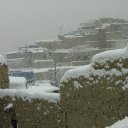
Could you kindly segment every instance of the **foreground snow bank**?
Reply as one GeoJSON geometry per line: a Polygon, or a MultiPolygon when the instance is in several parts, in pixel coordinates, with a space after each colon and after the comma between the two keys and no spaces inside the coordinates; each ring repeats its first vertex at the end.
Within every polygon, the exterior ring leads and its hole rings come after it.
{"type": "Polygon", "coordinates": [[[128,117],[124,117],[126,118],[122,120],[120,120],[111,126],[109,127],[105,127],[108,128],[128,128],[128,117]]]}
{"type": "Polygon", "coordinates": [[[31,86],[27,89],[0,89],[0,98],[1,98],[5,96],[16,97],[14,96],[22,98],[24,100],[30,100],[31,102],[31,99],[42,99],[42,98],[49,101],[54,102],[58,101],[59,99],[59,93],[53,93],[53,91],[59,90],[59,88],[51,86],[50,83],[45,83],[41,84],[43,83],[38,84],[40,83],[36,84],[36,86],[31,86]]]}

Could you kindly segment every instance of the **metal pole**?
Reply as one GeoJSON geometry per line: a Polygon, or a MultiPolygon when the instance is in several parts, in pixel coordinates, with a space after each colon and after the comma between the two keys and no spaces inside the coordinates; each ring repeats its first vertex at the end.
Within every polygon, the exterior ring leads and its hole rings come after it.
{"type": "Polygon", "coordinates": [[[57,74],[56,66],[56,62],[55,60],[54,70],[55,68],[54,74],[55,72],[55,86],[57,86],[57,76],[56,72],[57,74]]]}

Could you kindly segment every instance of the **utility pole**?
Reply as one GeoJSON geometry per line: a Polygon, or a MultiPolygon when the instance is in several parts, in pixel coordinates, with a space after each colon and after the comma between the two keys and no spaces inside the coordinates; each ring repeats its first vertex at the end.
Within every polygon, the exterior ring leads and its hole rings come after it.
{"type": "Polygon", "coordinates": [[[27,54],[28,49],[28,46],[26,42],[26,48],[25,46],[26,50],[25,48],[27,54]]]}
{"type": "Polygon", "coordinates": [[[61,35],[62,34],[62,30],[63,28],[64,27],[60,26],[60,28],[59,32],[60,30],[59,34],[61,35]]]}
{"type": "Polygon", "coordinates": [[[57,64],[55,60],[54,63],[55,61],[54,66],[54,78],[55,86],[58,86],[59,77],[60,79],[62,76],[61,64],[57,64]],[[60,75],[58,76],[57,73],[58,72],[60,72],[60,75]],[[59,66],[61,67],[57,69],[58,66],[59,66]],[[57,79],[57,75],[58,77],[57,79]]]}
{"type": "Polygon", "coordinates": [[[56,65],[57,67],[56,62],[55,60],[54,71],[55,75],[54,73],[55,77],[55,86],[57,86],[57,70],[56,65]]]}

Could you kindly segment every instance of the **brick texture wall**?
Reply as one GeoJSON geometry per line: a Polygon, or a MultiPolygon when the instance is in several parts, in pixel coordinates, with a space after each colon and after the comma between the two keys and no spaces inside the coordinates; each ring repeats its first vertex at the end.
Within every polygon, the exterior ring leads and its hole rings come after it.
{"type": "Polygon", "coordinates": [[[7,103],[13,103],[16,115],[17,115],[18,124],[18,128],[65,128],[65,122],[62,121],[65,121],[65,115],[60,106],[58,103],[49,102],[43,99],[35,99],[31,100],[31,102],[28,100],[24,100],[20,98],[15,97],[15,99],[8,96],[0,99],[0,127],[3,128],[9,128],[11,123],[12,113],[10,112],[4,112],[4,108],[9,104],[7,103]]]}
{"type": "Polygon", "coordinates": [[[8,69],[7,65],[3,64],[5,65],[0,65],[0,88],[8,88],[9,84],[8,70],[8,69]]]}
{"type": "Polygon", "coordinates": [[[96,72],[103,69],[109,72],[110,71],[111,73],[112,69],[115,69],[123,75],[121,75],[116,76],[115,74],[111,75],[107,74],[102,76],[96,74],[96,73],[92,74],[89,78],[85,76],[70,77],[68,81],[63,81],[60,90],[61,98],[60,103],[63,107],[63,111],[65,111],[67,119],[67,124],[69,128],[105,128],[105,126],[109,126],[120,119],[125,118],[123,117],[128,116],[128,89],[123,90],[123,86],[128,84],[128,71],[127,73],[125,72],[124,74],[123,70],[128,68],[128,59],[126,59],[120,58],[119,60],[111,61],[111,60],[106,62],[105,64],[101,63],[101,64],[97,62],[93,65],[92,65],[96,72]],[[78,89],[75,85],[75,84],[82,86],[78,89]],[[118,63],[122,64],[122,69],[118,64],[118,63]]]}

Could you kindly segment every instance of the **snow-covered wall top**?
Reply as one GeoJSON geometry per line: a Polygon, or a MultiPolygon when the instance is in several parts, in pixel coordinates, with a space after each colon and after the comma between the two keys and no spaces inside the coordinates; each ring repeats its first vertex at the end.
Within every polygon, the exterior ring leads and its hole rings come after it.
{"type": "Polygon", "coordinates": [[[10,83],[13,85],[10,85],[10,89],[0,89],[0,98],[7,96],[9,96],[13,98],[14,99],[16,98],[14,97],[19,97],[23,99],[23,100],[27,100],[31,101],[33,99],[41,99],[48,100],[50,102],[57,102],[59,99],[59,93],[54,93],[54,91],[58,91],[60,89],[57,87],[51,86],[50,83],[36,83],[35,86],[28,86],[28,89],[22,87],[24,86],[21,84],[26,84],[26,80],[23,78],[14,77],[10,77],[10,83]]]}
{"type": "MultiPolygon", "coordinates": [[[[114,76],[119,77],[127,74],[128,72],[128,67],[127,69],[125,64],[125,66],[121,63],[124,63],[125,60],[128,59],[128,48],[123,48],[125,49],[112,50],[104,52],[101,53],[94,56],[92,60],[92,63],[88,65],[82,66],[78,68],[69,70],[67,71],[61,80],[61,85],[59,86],[63,86],[65,82],[68,83],[68,81],[74,78],[80,78],[78,77],[82,76],[88,79],[89,80],[93,81],[93,84],[97,84],[98,83],[98,79],[94,79],[96,75],[96,77],[104,77],[107,79],[109,79],[113,77],[114,76]],[[122,61],[120,62],[116,61],[119,60],[120,60],[121,57],[122,61]],[[112,63],[108,63],[106,62],[108,61],[112,62],[112,63]],[[117,63],[113,66],[113,65],[111,66],[113,63],[117,63]],[[96,67],[96,64],[98,68],[94,68],[96,67]],[[98,62],[98,66],[97,64],[98,62]],[[106,77],[104,76],[108,76],[106,77]]],[[[123,89],[128,88],[128,85],[124,83],[124,85],[123,89]]],[[[127,77],[126,79],[128,79],[127,77]]]]}
{"type": "Polygon", "coordinates": [[[123,59],[128,58],[128,45],[126,48],[122,49],[111,50],[100,53],[95,55],[92,59],[92,63],[106,63],[106,61],[113,61],[118,59],[123,58],[123,59]]]}
{"type": "Polygon", "coordinates": [[[31,101],[33,99],[41,99],[48,100],[50,102],[55,102],[59,101],[59,95],[58,93],[42,92],[41,88],[35,89],[36,88],[32,89],[18,89],[20,90],[14,89],[0,89],[0,96],[1,98],[6,96],[10,96],[11,97],[15,100],[15,97],[19,97],[23,99],[23,100],[27,100],[31,101]]]}
{"type": "Polygon", "coordinates": [[[54,62],[54,60],[52,59],[50,60],[34,60],[34,63],[43,62],[54,62]]]}
{"type": "Polygon", "coordinates": [[[6,60],[4,56],[0,55],[0,65],[7,64],[6,60]]]}

